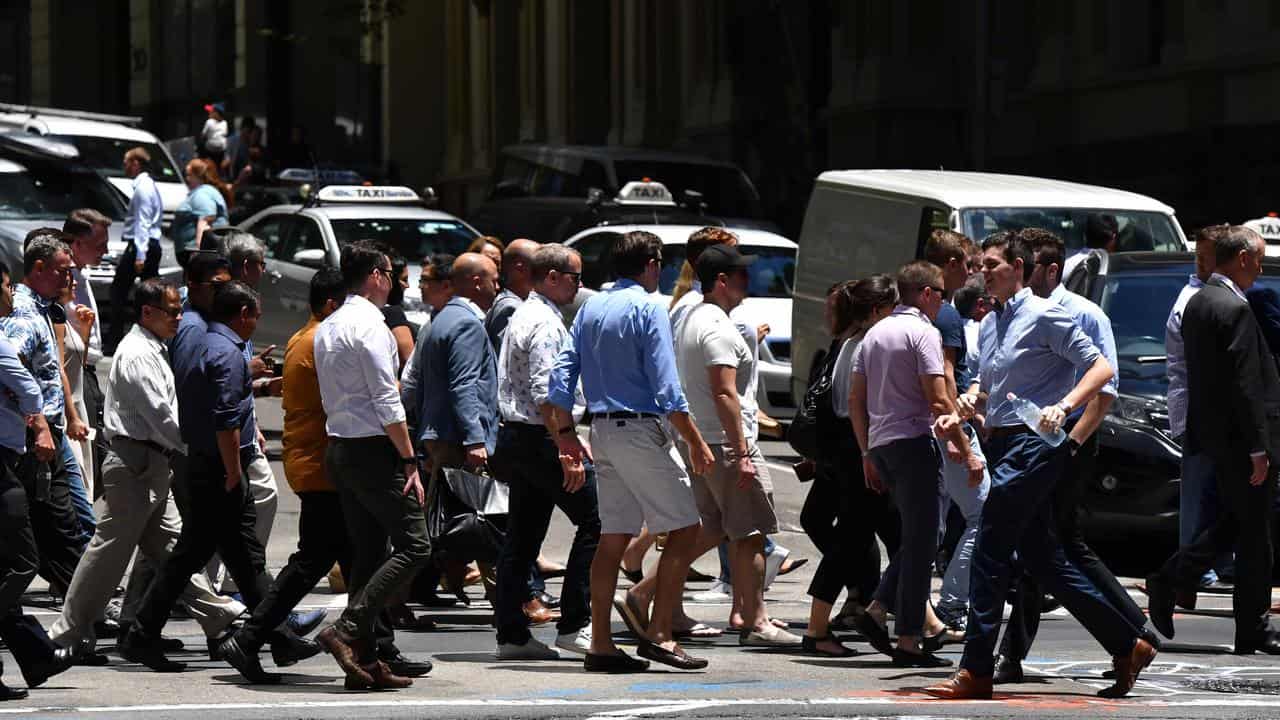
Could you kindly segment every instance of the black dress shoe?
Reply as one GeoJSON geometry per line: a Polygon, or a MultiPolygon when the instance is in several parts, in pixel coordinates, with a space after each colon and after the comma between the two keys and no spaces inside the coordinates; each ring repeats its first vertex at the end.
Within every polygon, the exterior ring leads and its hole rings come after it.
{"type": "Polygon", "coordinates": [[[864,613],[854,618],[854,624],[870,645],[879,652],[892,657],[895,648],[886,628],[881,625],[868,613],[864,613]]]}
{"type": "Polygon", "coordinates": [[[637,649],[637,653],[640,657],[672,667],[683,670],[698,670],[706,668],[710,662],[704,658],[698,658],[689,655],[681,648],[677,646],[677,652],[670,651],[653,642],[642,640],[637,649]]]}
{"type": "Polygon", "coordinates": [[[319,644],[312,640],[300,637],[287,627],[282,626],[282,629],[276,631],[271,638],[270,642],[273,661],[277,667],[287,667],[314,656],[322,652],[319,644]]]}
{"type": "Polygon", "coordinates": [[[181,639],[162,636],[160,642],[160,649],[164,652],[179,652],[185,649],[185,644],[181,639]]]}
{"type": "Polygon", "coordinates": [[[75,652],[73,659],[73,665],[85,667],[101,667],[109,664],[109,659],[105,654],[98,652],[75,652]]]}
{"type": "Polygon", "coordinates": [[[141,664],[157,672],[169,673],[182,672],[186,669],[185,663],[172,661],[167,658],[157,642],[148,642],[144,639],[137,637],[135,631],[131,630],[117,642],[117,650],[124,659],[141,664]]]}
{"type": "Polygon", "coordinates": [[[892,664],[896,667],[904,667],[927,668],[949,667],[953,664],[951,660],[937,656],[927,652],[914,652],[895,647],[892,654],[892,664]]]}
{"type": "Polygon", "coordinates": [[[69,669],[74,664],[74,651],[69,648],[58,648],[52,653],[52,657],[46,663],[41,663],[29,668],[23,666],[22,674],[29,688],[36,688],[43,684],[50,678],[69,669]]]}
{"type": "Polygon", "coordinates": [[[113,639],[119,637],[122,630],[121,624],[118,621],[110,619],[105,619],[93,623],[94,636],[99,639],[113,639]]]}
{"type": "Polygon", "coordinates": [[[389,667],[393,675],[408,677],[423,677],[432,671],[434,665],[431,661],[423,659],[413,659],[396,650],[395,652],[384,652],[380,650],[378,654],[379,659],[389,667]]]}
{"type": "Polygon", "coordinates": [[[0,701],[15,700],[20,700],[25,699],[30,695],[26,689],[9,687],[0,682],[0,701]]]}
{"type": "Polygon", "coordinates": [[[1235,647],[1234,654],[1252,654],[1256,652],[1260,652],[1271,655],[1280,655],[1280,636],[1273,632],[1267,632],[1255,642],[1247,643],[1238,642],[1235,647]]]}
{"type": "Polygon", "coordinates": [[[1146,583],[1148,598],[1148,614],[1153,626],[1164,636],[1171,639],[1175,636],[1175,630],[1173,624],[1173,615],[1175,600],[1174,587],[1159,575],[1152,575],[1147,578],[1146,583]]]}
{"type": "Polygon", "coordinates": [[[544,606],[550,609],[555,609],[560,607],[561,603],[560,599],[544,591],[543,591],[534,595],[544,606]]]}
{"type": "Polygon", "coordinates": [[[246,652],[240,645],[234,635],[222,643],[219,649],[219,654],[221,658],[237,670],[245,679],[254,684],[278,684],[283,677],[279,674],[266,672],[262,667],[256,652],[246,652]]]}
{"type": "Polygon", "coordinates": [[[618,673],[630,673],[643,672],[649,669],[650,665],[649,661],[627,655],[620,650],[616,654],[606,655],[587,653],[584,660],[584,669],[589,672],[618,673]]]}
{"type": "Polygon", "coordinates": [[[995,666],[992,679],[993,684],[1019,684],[1025,682],[1025,677],[1020,662],[1004,656],[1000,656],[997,660],[995,666]]]}

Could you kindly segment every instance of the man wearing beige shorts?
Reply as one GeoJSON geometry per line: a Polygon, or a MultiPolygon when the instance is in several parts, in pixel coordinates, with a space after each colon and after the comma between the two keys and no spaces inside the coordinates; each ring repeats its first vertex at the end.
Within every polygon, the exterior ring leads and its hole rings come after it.
{"type": "Polygon", "coordinates": [[[687,312],[674,329],[678,370],[696,427],[710,446],[715,460],[708,472],[693,476],[693,488],[703,527],[696,550],[711,549],[727,538],[733,578],[734,606],[740,609],[742,620],[739,641],[742,646],[798,646],[801,639],[771,623],[763,602],[765,536],[779,530],[772,497],[772,485],[764,458],[746,427],[755,422],[757,408],[748,399],[755,357],[728,314],[747,296],[749,280],[747,269],[757,258],[740,254],[734,246],[720,245],[705,249],[694,268],[703,288],[704,302],[687,312]]]}

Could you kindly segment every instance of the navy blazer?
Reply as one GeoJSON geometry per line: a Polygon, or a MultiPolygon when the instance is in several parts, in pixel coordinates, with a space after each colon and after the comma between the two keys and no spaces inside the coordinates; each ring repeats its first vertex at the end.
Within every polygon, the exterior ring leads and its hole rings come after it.
{"type": "Polygon", "coordinates": [[[420,439],[471,445],[483,443],[490,454],[494,454],[499,420],[497,381],[497,359],[486,332],[484,322],[462,298],[455,297],[434,316],[418,359],[421,388],[420,439]]]}

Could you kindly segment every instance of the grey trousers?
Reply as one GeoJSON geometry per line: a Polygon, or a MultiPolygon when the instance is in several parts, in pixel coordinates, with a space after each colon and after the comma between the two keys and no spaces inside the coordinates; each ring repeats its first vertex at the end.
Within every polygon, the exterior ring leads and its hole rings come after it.
{"type": "Polygon", "coordinates": [[[399,453],[386,436],[350,439],[330,437],[325,458],[327,473],[338,491],[352,548],[353,566],[350,580],[348,606],[336,624],[343,633],[356,639],[363,663],[372,660],[374,649],[374,623],[392,593],[409,582],[430,559],[431,550],[426,528],[424,510],[415,495],[404,495],[405,474],[399,453]],[[391,552],[386,551],[390,540],[391,552]]]}
{"type": "MultiPolygon", "coordinates": [[[[95,640],[92,629],[126,570],[135,550],[156,566],[163,564],[177,542],[182,524],[170,490],[172,478],[168,459],[154,448],[119,435],[112,440],[110,450],[104,458],[102,478],[103,493],[95,509],[99,521],[96,531],[75,571],[60,617],[49,632],[53,640],[64,648],[85,640],[91,648],[95,640]]],[[[230,598],[216,595],[204,574],[192,575],[179,600],[209,637],[217,637],[245,610],[245,606],[230,598]]]]}

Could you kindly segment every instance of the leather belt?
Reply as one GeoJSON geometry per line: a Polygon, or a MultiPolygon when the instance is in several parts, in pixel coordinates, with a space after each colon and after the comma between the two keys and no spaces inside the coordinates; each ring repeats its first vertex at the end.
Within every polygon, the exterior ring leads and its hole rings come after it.
{"type": "Polygon", "coordinates": [[[613,420],[642,419],[657,419],[658,415],[651,413],[621,412],[610,412],[597,416],[613,420]]]}

